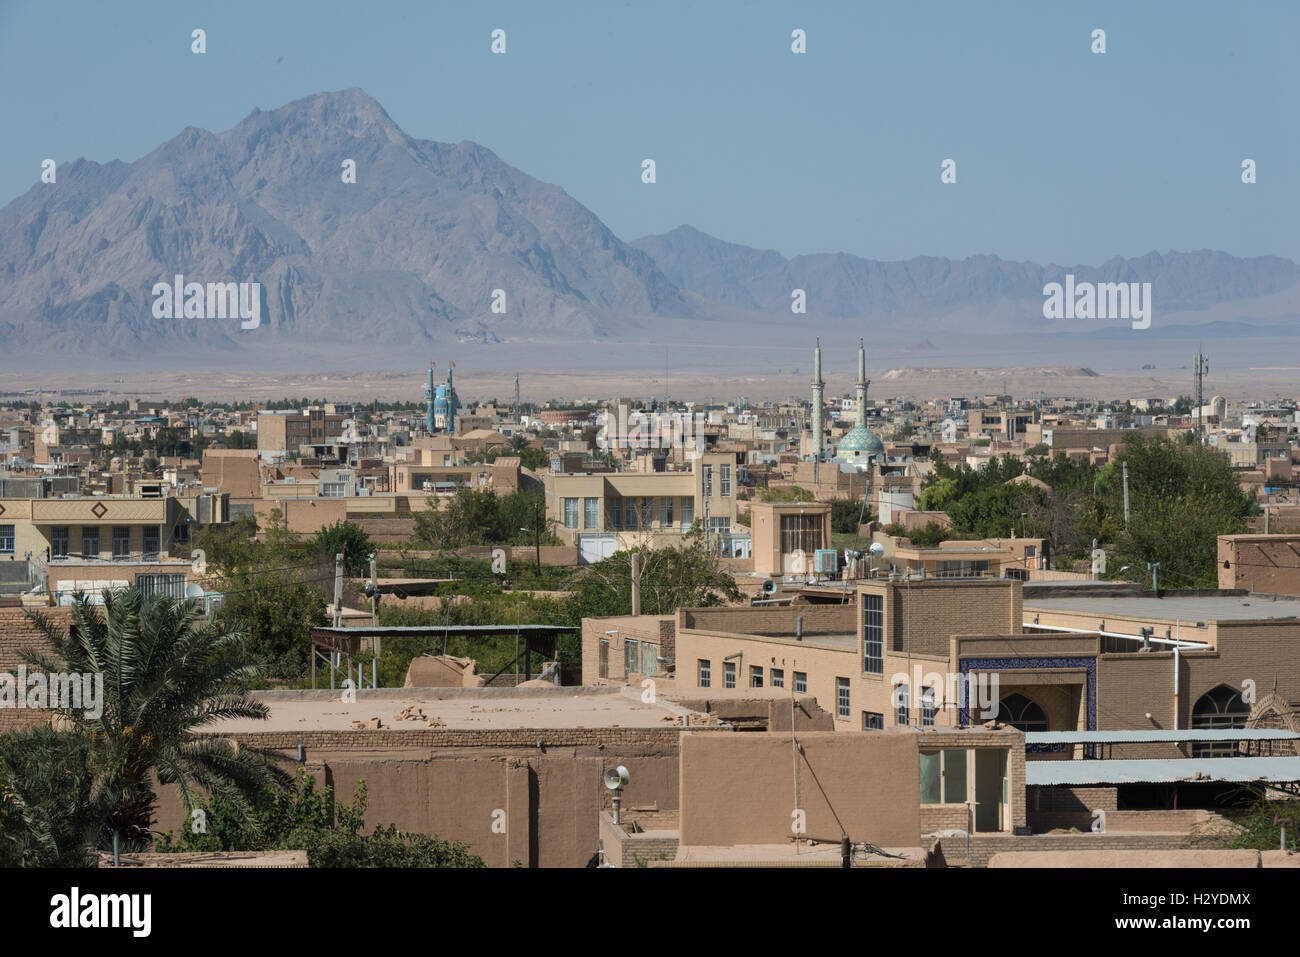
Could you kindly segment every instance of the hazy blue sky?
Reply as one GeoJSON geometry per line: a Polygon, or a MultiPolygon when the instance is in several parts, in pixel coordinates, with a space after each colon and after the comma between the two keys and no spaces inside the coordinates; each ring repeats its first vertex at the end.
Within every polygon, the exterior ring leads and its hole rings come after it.
{"type": "Polygon", "coordinates": [[[688,223],[724,239],[787,253],[845,251],[881,259],[981,254],[1075,265],[1155,250],[1217,248],[1238,255],[1277,254],[1300,260],[1300,134],[1300,2],[1116,2],[626,2],[337,2],[131,0],[77,3],[0,0],[0,83],[5,91],[0,156],[0,204],[38,182],[41,159],[135,160],[190,125],[225,131],[257,107],[269,110],[311,93],[360,86],[377,99],[408,134],[424,139],[480,142],[532,176],[561,185],[626,240],[688,223]],[[639,164],[648,156],[658,163],[658,184],[642,185],[639,164]],[[508,53],[490,53],[490,31],[507,30],[508,53]],[[1240,183],[1242,159],[1258,162],[1258,184],[1240,183]],[[190,31],[207,30],[207,54],[190,53],[190,31]],[[1092,29],[1106,29],[1108,53],[1090,53],[1092,29]],[[957,184],[940,184],[940,163],[957,160],[957,184]],[[790,33],[806,29],[808,53],[792,54],[790,33]]]}

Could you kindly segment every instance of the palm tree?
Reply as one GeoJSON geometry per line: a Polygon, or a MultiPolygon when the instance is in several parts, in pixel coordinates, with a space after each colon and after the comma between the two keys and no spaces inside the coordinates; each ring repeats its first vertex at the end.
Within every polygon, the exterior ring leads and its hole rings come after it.
{"type": "Polygon", "coordinates": [[[110,796],[111,810],[99,837],[101,847],[116,831],[128,849],[148,848],[156,796],[152,781],[176,785],[187,817],[205,795],[221,798],[255,832],[258,826],[251,802],[270,785],[287,785],[290,777],[265,754],[240,747],[231,739],[194,733],[225,718],[266,719],[270,709],[246,695],[247,682],[257,674],[246,658],[243,634],[203,618],[199,603],[129,590],[103,591],[103,611],[79,593],[72,608],[73,626],[66,632],[40,613],[28,613],[53,648],[53,657],[25,651],[28,663],[47,672],[103,676],[102,714],[94,718],[85,710],[64,710],[62,724],[88,737],[87,765],[93,801],[110,796]]]}
{"type": "Polygon", "coordinates": [[[106,817],[111,813],[115,796],[106,791],[92,798],[93,783],[87,769],[90,745],[88,736],[41,727],[11,732],[0,739],[0,867],[91,867],[106,817]]]}

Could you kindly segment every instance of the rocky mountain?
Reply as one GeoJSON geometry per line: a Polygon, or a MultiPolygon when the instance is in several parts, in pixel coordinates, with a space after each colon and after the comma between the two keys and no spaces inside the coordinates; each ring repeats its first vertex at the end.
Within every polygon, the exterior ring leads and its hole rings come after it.
{"type": "Polygon", "coordinates": [[[696,309],[642,252],[622,243],[597,217],[559,188],[530,178],[478,144],[425,142],[405,135],[375,100],[355,89],[315,95],[267,113],[257,110],[224,134],[190,128],[134,163],[74,161],[58,168],[54,184],[39,183],[0,211],[0,338],[13,349],[30,348],[121,357],[197,347],[236,348],[264,356],[300,345],[346,353],[453,340],[484,342],[530,336],[587,338],[607,335],[625,316],[694,315],[696,309]],[[187,283],[260,282],[262,289],[262,327],[241,332],[237,320],[155,318],[153,289],[181,273],[187,283]],[[355,160],[355,183],[344,182],[346,160],[355,160]]]}
{"type": "Polygon", "coordinates": [[[1152,297],[1163,314],[1210,308],[1216,304],[1265,297],[1294,288],[1300,280],[1300,268],[1292,261],[1270,256],[1244,259],[1213,251],[1152,253],[1134,259],[1113,258],[1098,266],[1061,266],[1009,261],[990,255],[957,260],[924,256],[900,262],[880,262],[842,253],[803,255],[794,258],[717,239],[685,224],[668,233],[635,239],[631,245],[649,254],[667,277],[681,288],[712,301],[756,310],[789,312],[793,288],[806,290],[808,314],[845,318],[852,317],[935,316],[959,310],[1022,302],[1029,304],[1030,316],[1040,320],[1044,285],[1072,273],[1079,282],[1152,282],[1152,297]]]}
{"type": "Polygon", "coordinates": [[[19,357],[62,357],[63,364],[307,368],[404,366],[452,343],[488,362],[586,368],[636,362],[710,361],[719,346],[736,362],[781,363],[773,349],[805,348],[821,327],[850,343],[868,334],[875,350],[925,354],[928,366],[1015,347],[1025,360],[1058,361],[1063,348],[1129,359],[1130,330],[1121,325],[1086,327],[1043,320],[1043,285],[1072,271],[1079,282],[1151,281],[1157,320],[1140,343],[1181,356],[1188,336],[1236,343],[1249,359],[1266,337],[1300,335],[1300,267],[1279,257],[1236,258],[1220,252],[1157,253],[1075,268],[1006,261],[994,256],[878,262],[846,254],[784,255],[719,240],[688,226],[626,244],[563,189],[535,180],[471,141],[451,144],[412,139],[363,91],[317,94],[268,112],[257,110],[222,134],[191,127],[134,163],[74,160],[0,210],[0,372],[19,357]],[[202,284],[259,283],[261,326],[242,330],[239,318],[170,318],[156,314],[154,287],[177,277],[202,284]],[[807,291],[807,322],[790,322],[791,289],[807,291]]]}

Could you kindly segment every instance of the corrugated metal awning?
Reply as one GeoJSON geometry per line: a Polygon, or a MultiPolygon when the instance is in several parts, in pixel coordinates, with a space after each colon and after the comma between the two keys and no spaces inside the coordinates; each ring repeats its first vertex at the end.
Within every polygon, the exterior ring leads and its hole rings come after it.
{"type": "Polygon", "coordinates": [[[1300,781],[1300,756],[1278,757],[1192,758],[1126,760],[1036,760],[1026,762],[1026,785],[1031,786],[1066,785],[1076,786],[1157,783],[1253,782],[1287,783],[1300,781]]]}
{"type": "Polygon", "coordinates": [[[1214,741],[1252,741],[1300,739],[1300,733],[1279,729],[1260,728],[1256,729],[1111,730],[1026,732],[1026,745],[1040,744],[1147,743],[1151,742],[1214,741]]]}

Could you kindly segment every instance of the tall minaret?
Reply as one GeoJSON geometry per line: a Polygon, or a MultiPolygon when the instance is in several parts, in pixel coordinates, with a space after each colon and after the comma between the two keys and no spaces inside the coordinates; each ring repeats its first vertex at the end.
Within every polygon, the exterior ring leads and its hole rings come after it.
{"type": "Polygon", "coordinates": [[[820,461],[823,457],[824,451],[823,398],[824,382],[822,378],[822,370],[820,340],[817,337],[814,358],[814,368],[812,385],[812,407],[813,457],[815,461],[820,461]]]}
{"type": "Polygon", "coordinates": [[[856,427],[866,429],[866,398],[867,388],[865,354],[865,347],[861,338],[858,361],[858,380],[856,390],[856,427]]]}

